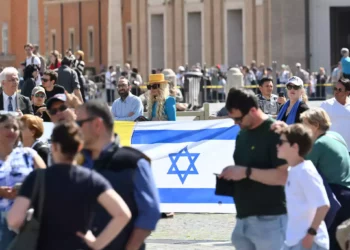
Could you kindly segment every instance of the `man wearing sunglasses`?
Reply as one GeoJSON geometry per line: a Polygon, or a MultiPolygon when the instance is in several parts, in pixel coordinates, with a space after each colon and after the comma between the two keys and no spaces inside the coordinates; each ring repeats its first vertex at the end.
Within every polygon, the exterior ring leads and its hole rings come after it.
{"type": "Polygon", "coordinates": [[[42,118],[44,122],[50,122],[51,120],[47,112],[47,109],[45,103],[46,98],[45,89],[39,86],[38,86],[34,88],[33,89],[31,95],[32,104],[33,110],[35,115],[40,117],[42,118]]]}
{"type": "Polygon", "coordinates": [[[350,134],[349,130],[350,124],[350,101],[349,97],[350,93],[350,80],[346,78],[342,78],[334,85],[334,97],[325,101],[321,104],[321,108],[323,108],[328,114],[331,120],[332,124],[330,130],[338,133],[344,138],[346,142],[348,147],[348,151],[350,152],[350,134]]]}
{"type": "Polygon", "coordinates": [[[56,72],[52,70],[46,70],[43,75],[41,79],[42,83],[42,87],[45,89],[45,93],[47,98],[46,101],[50,100],[49,99],[57,94],[64,94],[65,92],[65,91],[64,87],[60,86],[61,85],[56,84],[57,78],[58,76],[56,72]]]}
{"type": "Polygon", "coordinates": [[[236,165],[226,167],[218,178],[234,181],[234,189],[233,191],[237,213],[237,222],[232,235],[232,242],[237,249],[275,250],[283,248],[287,220],[285,202],[284,187],[288,174],[286,162],[277,158],[277,150],[276,146],[279,141],[279,136],[270,129],[275,121],[262,111],[259,107],[258,99],[252,91],[236,89],[231,89],[228,94],[226,105],[229,115],[241,129],[236,138],[236,144],[233,158],[236,165]]]}
{"type": "Polygon", "coordinates": [[[70,95],[67,93],[65,94],[58,94],[54,96],[47,101],[47,110],[52,122],[55,124],[62,121],[75,121],[76,119],[75,111],[68,107],[70,106],[68,97],[67,99],[67,94],[70,95]]]}

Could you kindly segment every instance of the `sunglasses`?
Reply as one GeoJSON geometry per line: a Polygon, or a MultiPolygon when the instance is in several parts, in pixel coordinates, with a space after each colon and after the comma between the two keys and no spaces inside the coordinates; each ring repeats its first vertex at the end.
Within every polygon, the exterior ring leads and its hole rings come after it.
{"type": "Polygon", "coordinates": [[[34,95],[35,97],[40,98],[45,98],[45,94],[43,93],[38,93],[34,95]]]}
{"type": "Polygon", "coordinates": [[[338,92],[342,92],[343,90],[344,89],[334,87],[334,91],[338,92]]]}
{"type": "Polygon", "coordinates": [[[153,89],[157,89],[160,88],[160,84],[153,84],[151,85],[147,85],[147,89],[149,90],[153,89]]]}
{"type": "Polygon", "coordinates": [[[246,115],[245,113],[244,115],[240,116],[242,117],[231,118],[233,119],[235,123],[241,123],[244,118],[246,115]]]}
{"type": "Polygon", "coordinates": [[[288,140],[280,139],[279,140],[278,145],[281,146],[285,143],[289,143],[289,141],[288,140]]]}
{"type": "Polygon", "coordinates": [[[298,90],[302,87],[301,86],[291,85],[293,84],[288,84],[287,87],[288,90],[293,90],[291,89],[298,90]]]}
{"type": "Polygon", "coordinates": [[[89,118],[81,120],[77,120],[76,122],[79,127],[82,127],[84,123],[92,121],[98,117],[89,117],[89,118]]]}
{"type": "Polygon", "coordinates": [[[50,79],[41,78],[41,81],[44,82],[48,82],[49,80],[50,79]]]}
{"type": "Polygon", "coordinates": [[[55,115],[59,112],[63,112],[69,108],[64,104],[63,103],[60,107],[51,109],[49,110],[49,114],[51,115],[55,115]]]}

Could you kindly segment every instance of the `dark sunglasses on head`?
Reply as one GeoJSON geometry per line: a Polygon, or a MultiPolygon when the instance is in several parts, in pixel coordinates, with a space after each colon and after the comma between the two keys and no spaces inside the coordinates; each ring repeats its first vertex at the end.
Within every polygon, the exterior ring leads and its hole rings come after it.
{"type": "Polygon", "coordinates": [[[343,89],[335,87],[334,86],[334,91],[341,92],[343,91],[343,89]]]}
{"type": "Polygon", "coordinates": [[[298,90],[302,87],[301,86],[291,85],[293,84],[288,84],[287,87],[288,90],[295,89],[293,90],[298,90]]]}
{"type": "Polygon", "coordinates": [[[288,140],[280,139],[279,138],[278,145],[281,146],[285,143],[289,143],[289,141],[288,140]]]}
{"type": "Polygon", "coordinates": [[[59,112],[62,112],[66,110],[67,110],[68,107],[64,104],[63,103],[60,107],[51,109],[49,111],[50,115],[56,115],[58,111],[59,112]]]}
{"type": "Polygon", "coordinates": [[[92,121],[97,118],[95,117],[89,117],[89,118],[81,120],[77,120],[76,122],[79,127],[82,127],[84,123],[92,121]]]}
{"type": "Polygon", "coordinates": [[[160,84],[153,84],[151,85],[147,85],[147,89],[149,90],[152,89],[156,89],[160,88],[160,84]]]}
{"type": "Polygon", "coordinates": [[[42,82],[48,82],[50,80],[48,79],[42,78],[42,80],[41,78],[42,82]]]}
{"type": "Polygon", "coordinates": [[[45,94],[43,93],[36,93],[34,96],[38,98],[45,98],[45,94]]]}

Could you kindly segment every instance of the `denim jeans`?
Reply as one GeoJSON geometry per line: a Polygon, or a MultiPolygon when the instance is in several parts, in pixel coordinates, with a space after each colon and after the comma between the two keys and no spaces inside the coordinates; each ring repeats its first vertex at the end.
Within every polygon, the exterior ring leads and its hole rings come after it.
{"type": "Polygon", "coordinates": [[[16,234],[15,232],[9,230],[8,227],[6,218],[7,212],[0,212],[0,249],[2,250],[6,250],[11,242],[15,238],[16,234]]]}
{"type": "Polygon", "coordinates": [[[303,247],[301,242],[296,245],[291,247],[289,247],[285,245],[282,249],[283,250],[328,250],[326,249],[321,247],[315,243],[313,244],[311,248],[307,249],[303,247]]]}
{"type": "Polygon", "coordinates": [[[236,249],[241,250],[278,250],[283,247],[285,238],[287,221],[287,215],[280,215],[276,216],[252,216],[242,219],[237,219],[236,225],[232,234],[232,243],[236,249]]]}

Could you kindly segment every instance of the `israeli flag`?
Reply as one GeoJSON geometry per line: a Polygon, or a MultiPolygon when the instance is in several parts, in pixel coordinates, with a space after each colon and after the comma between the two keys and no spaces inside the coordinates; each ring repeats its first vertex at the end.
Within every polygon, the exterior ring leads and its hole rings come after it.
{"type": "Polygon", "coordinates": [[[233,154],[235,146],[235,140],[240,127],[234,125],[231,119],[223,120],[195,121],[161,122],[142,122],[135,125],[130,145],[140,150],[152,159],[152,167],[161,202],[161,210],[164,212],[192,212],[196,213],[201,212],[232,213],[236,212],[232,197],[215,196],[215,190],[216,178],[214,173],[220,173],[225,166],[233,165],[233,154]]]}
{"type": "MultiPolygon", "coordinates": [[[[130,146],[138,149],[152,159],[152,168],[156,184],[159,191],[162,212],[216,213],[236,213],[233,198],[215,195],[215,190],[216,180],[215,173],[221,173],[222,169],[229,165],[233,165],[233,154],[235,146],[235,140],[239,131],[239,127],[233,123],[232,119],[224,119],[220,120],[192,121],[163,122],[115,122],[115,132],[119,135],[122,146],[130,146]]],[[[44,123],[44,134],[42,138],[44,141],[50,138],[53,127],[53,123],[44,123]]]]}

